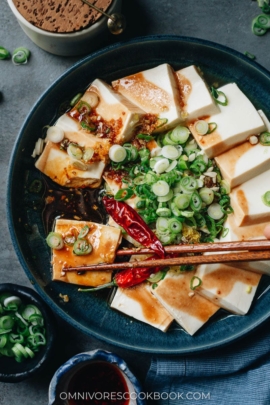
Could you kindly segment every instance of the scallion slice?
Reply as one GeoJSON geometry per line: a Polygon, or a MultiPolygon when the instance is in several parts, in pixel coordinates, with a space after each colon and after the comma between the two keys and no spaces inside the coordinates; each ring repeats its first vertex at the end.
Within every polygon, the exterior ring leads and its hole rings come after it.
{"type": "Polygon", "coordinates": [[[262,200],[265,205],[269,207],[270,207],[270,191],[268,191],[262,196],[262,200]]]}
{"type": "Polygon", "coordinates": [[[214,122],[210,122],[209,124],[208,122],[208,130],[207,134],[211,134],[212,133],[216,130],[217,126],[218,125],[214,122]]]}
{"type": "Polygon", "coordinates": [[[171,216],[171,210],[169,208],[163,207],[165,208],[159,208],[156,210],[156,214],[161,217],[167,217],[167,218],[171,216]]]}
{"type": "Polygon", "coordinates": [[[194,127],[194,128],[199,135],[206,135],[208,133],[209,127],[208,123],[205,121],[203,120],[199,120],[195,122],[194,127]]]}
{"type": "Polygon", "coordinates": [[[262,27],[258,25],[256,18],[256,16],[252,21],[252,26],[251,26],[253,34],[258,35],[256,36],[261,36],[265,34],[266,34],[267,30],[266,28],[262,28],[262,27]]]}
{"type": "Polygon", "coordinates": [[[190,281],[190,288],[191,290],[195,290],[197,288],[202,284],[202,280],[198,277],[197,276],[193,276],[191,280],[190,281]]]}
{"type": "Polygon", "coordinates": [[[188,138],[189,138],[190,132],[188,128],[183,126],[177,125],[170,134],[169,136],[170,138],[174,143],[181,144],[181,145],[187,142],[188,138]]]}
{"type": "Polygon", "coordinates": [[[46,241],[49,247],[50,247],[53,249],[59,250],[63,248],[64,244],[62,235],[59,233],[54,232],[50,232],[46,239],[46,241]]]}
{"type": "Polygon", "coordinates": [[[94,154],[94,149],[89,147],[88,147],[84,149],[83,153],[83,157],[82,157],[85,162],[87,162],[91,160],[94,154]]]}
{"type": "Polygon", "coordinates": [[[91,253],[93,248],[89,241],[88,241],[84,239],[79,239],[74,243],[73,248],[73,253],[78,256],[87,255],[91,253]]]}
{"type": "Polygon", "coordinates": [[[170,218],[172,219],[169,219],[168,223],[169,231],[173,233],[175,233],[177,234],[181,232],[182,228],[182,223],[175,218],[170,218]]]}
{"type": "Polygon", "coordinates": [[[79,160],[82,159],[83,155],[83,151],[82,150],[77,144],[71,143],[68,145],[67,152],[68,154],[71,158],[79,160]]]}
{"type": "Polygon", "coordinates": [[[155,195],[159,197],[164,196],[165,196],[169,193],[170,189],[169,184],[166,182],[162,180],[157,181],[153,186],[152,184],[152,190],[155,195]]]}
{"type": "Polygon", "coordinates": [[[119,145],[114,145],[110,148],[109,152],[109,156],[112,161],[117,163],[122,162],[126,159],[127,153],[126,149],[123,147],[119,145]]]}
{"type": "Polygon", "coordinates": [[[180,209],[181,210],[185,210],[189,205],[191,196],[190,194],[186,194],[182,193],[184,194],[177,194],[173,200],[176,205],[176,207],[180,209]]]}
{"type": "Polygon", "coordinates": [[[145,134],[141,133],[137,135],[137,138],[140,139],[144,140],[148,142],[154,139],[154,137],[148,134],[145,134]]]}
{"type": "Polygon", "coordinates": [[[0,47],[0,60],[8,59],[10,56],[10,52],[6,49],[4,47],[0,47]]]}
{"type": "Polygon", "coordinates": [[[201,210],[202,206],[202,201],[198,192],[196,191],[191,194],[190,205],[191,209],[196,212],[199,212],[201,210]]]}
{"type": "Polygon", "coordinates": [[[177,148],[175,146],[171,145],[164,145],[161,151],[161,155],[165,158],[173,160],[178,158],[179,156],[179,152],[177,148]]]}
{"type": "Polygon", "coordinates": [[[188,176],[184,176],[180,181],[180,186],[183,192],[186,193],[191,193],[196,190],[198,186],[197,181],[194,177],[188,176]]]}
{"type": "Polygon", "coordinates": [[[128,188],[125,188],[118,190],[114,197],[116,201],[125,201],[132,197],[134,195],[134,191],[132,189],[128,188]]]}
{"type": "Polygon", "coordinates": [[[200,197],[205,204],[208,205],[212,204],[212,203],[214,199],[214,193],[212,189],[205,187],[204,187],[200,189],[199,192],[200,197]]]}
{"type": "Polygon", "coordinates": [[[261,133],[259,138],[259,142],[263,145],[266,146],[270,146],[270,132],[264,131],[266,132],[261,133]]]}
{"type": "Polygon", "coordinates": [[[46,138],[47,141],[50,141],[54,143],[59,143],[63,140],[65,135],[63,129],[56,126],[52,126],[47,129],[46,138]]]}
{"type": "Polygon", "coordinates": [[[170,165],[170,164],[169,160],[165,158],[160,158],[162,159],[157,160],[153,168],[153,169],[156,173],[160,174],[166,171],[170,165]]]}
{"type": "Polygon", "coordinates": [[[78,234],[78,239],[82,239],[85,238],[88,233],[89,233],[90,229],[88,225],[85,225],[85,227],[84,225],[80,231],[79,236],[78,234]]]}
{"type": "Polygon", "coordinates": [[[219,220],[219,219],[223,218],[224,214],[224,213],[221,206],[217,203],[210,204],[207,210],[207,214],[208,212],[209,217],[215,220],[219,220]]]}
{"type": "Polygon", "coordinates": [[[70,106],[73,107],[78,103],[83,95],[82,93],[79,93],[77,94],[72,98],[70,102],[70,106]]]}
{"type": "Polygon", "coordinates": [[[150,275],[150,277],[146,280],[152,283],[157,283],[163,279],[164,279],[166,275],[166,271],[162,270],[158,272],[154,274],[154,273],[150,275]]]}
{"type": "Polygon", "coordinates": [[[26,64],[28,61],[30,55],[30,51],[27,48],[23,47],[19,47],[14,50],[12,56],[12,61],[15,65],[19,65],[26,64]]]}
{"type": "Polygon", "coordinates": [[[211,87],[211,93],[217,103],[221,105],[226,106],[228,105],[228,101],[226,96],[223,91],[218,90],[213,87],[211,87]]]}

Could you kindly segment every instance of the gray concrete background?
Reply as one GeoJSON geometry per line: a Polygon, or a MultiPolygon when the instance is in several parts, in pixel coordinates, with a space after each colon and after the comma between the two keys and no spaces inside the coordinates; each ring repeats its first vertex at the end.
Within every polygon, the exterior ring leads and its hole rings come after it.
{"type": "MultiPolygon", "coordinates": [[[[6,0],[1,0],[0,27],[0,46],[4,46],[11,51],[20,46],[25,46],[32,51],[30,62],[24,66],[14,66],[11,61],[0,61],[0,89],[2,96],[0,103],[0,176],[1,180],[0,205],[1,231],[0,266],[0,282],[13,282],[27,286],[31,286],[18,261],[11,242],[7,225],[5,203],[7,174],[10,154],[20,128],[31,107],[40,96],[50,85],[56,79],[68,68],[82,57],[60,57],[52,55],[40,49],[28,39],[21,29],[8,6],[6,0]]],[[[110,43],[143,35],[156,34],[173,34],[201,38],[220,43],[242,52],[248,51],[256,55],[256,61],[270,71],[270,32],[262,37],[257,37],[251,33],[251,21],[260,11],[256,1],[247,0],[123,0],[123,12],[127,18],[127,31],[120,37],[112,37],[110,43]]],[[[149,364],[150,356],[137,354],[116,348],[85,336],[59,320],[61,348],[56,355],[54,360],[42,374],[19,384],[0,384],[0,405],[14,405],[22,402],[28,405],[47,404],[47,392],[50,379],[56,368],[74,354],[96,348],[102,348],[116,352],[123,357],[138,376],[143,380],[149,364]]]]}

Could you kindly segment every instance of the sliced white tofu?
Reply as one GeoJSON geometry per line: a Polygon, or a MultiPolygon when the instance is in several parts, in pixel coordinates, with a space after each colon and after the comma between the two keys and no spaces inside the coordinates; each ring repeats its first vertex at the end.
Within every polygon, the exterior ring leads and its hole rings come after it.
{"type": "Polygon", "coordinates": [[[123,230],[120,225],[119,225],[113,220],[111,216],[109,216],[109,219],[107,225],[110,226],[115,227],[119,229],[121,229],[123,239],[124,239],[131,243],[136,247],[138,247],[143,246],[134,239],[123,230]]]}
{"type": "Polygon", "coordinates": [[[60,185],[68,187],[84,187],[88,186],[92,188],[98,187],[101,184],[102,176],[105,166],[104,161],[93,162],[87,166],[87,170],[80,170],[75,167],[77,161],[71,158],[66,151],[60,149],[60,145],[48,141],[42,154],[35,163],[36,168],[38,169],[54,181],[60,185]]]}
{"type": "Polygon", "coordinates": [[[136,106],[120,94],[116,93],[110,85],[99,79],[95,79],[91,85],[73,109],[59,118],[55,125],[69,132],[83,131],[87,134],[100,138],[109,140],[111,144],[122,144],[130,140],[133,136],[138,124],[146,113],[136,106]],[[90,131],[85,125],[83,129],[81,122],[83,122],[85,116],[78,113],[78,108],[82,102],[89,103],[89,96],[94,93],[97,97],[98,103],[95,107],[91,108],[87,120],[89,127],[95,127],[90,131]]]}
{"type": "Polygon", "coordinates": [[[270,221],[270,207],[263,203],[262,197],[266,192],[270,191],[270,169],[253,178],[233,189],[230,194],[232,207],[234,210],[234,214],[236,225],[241,226],[256,224],[263,222],[270,221]]]}
{"type": "Polygon", "coordinates": [[[211,301],[215,304],[233,313],[241,315],[246,314],[249,310],[257,288],[261,278],[261,275],[256,273],[241,269],[239,267],[235,267],[222,264],[207,264],[197,266],[196,276],[200,278],[202,282],[200,286],[196,288],[196,292],[205,298],[211,301]]]}
{"type": "Polygon", "coordinates": [[[148,324],[164,332],[166,332],[173,320],[173,317],[169,313],[151,293],[151,286],[145,283],[139,285],[131,288],[124,289],[122,288],[118,288],[110,307],[116,309],[119,311],[140,321],[148,324]]]}
{"type": "Polygon", "coordinates": [[[82,228],[87,225],[89,228],[89,232],[85,237],[93,247],[92,252],[86,255],[77,255],[73,253],[73,245],[64,244],[63,248],[59,250],[53,249],[52,254],[53,280],[56,280],[74,284],[89,286],[96,286],[111,282],[112,271],[88,271],[80,275],[76,272],[62,272],[63,267],[78,267],[102,263],[114,263],[116,251],[121,241],[121,232],[119,229],[107,226],[86,221],[79,221],[63,219],[57,219],[56,222],[54,231],[62,235],[63,239],[69,236],[78,236],[82,228]]]}
{"type": "MultiPolygon", "coordinates": [[[[228,231],[225,237],[220,239],[220,242],[225,242],[251,240],[261,240],[266,239],[263,233],[264,229],[269,223],[267,222],[254,225],[238,227],[235,221],[235,214],[230,214],[224,226],[228,231]]],[[[237,267],[262,274],[270,275],[270,260],[263,260],[261,261],[237,262],[237,267]]]]}
{"type": "Polygon", "coordinates": [[[169,271],[164,279],[160,281],[155,289],[152,289],[152,293],[174,318],[177,323],[181,326],[191,335],[198,331],[209,319],[213,315],[218,311],[219,307],[215,304],[195,293],[190,288],[190,282],[195,273],[194,271],[190,272],[181,272],[181,273],[172,267],[169,271]]]}
{"type": "Polygon", "coordinates": [[[182,109],[185,113],[187,120],[192,120],[211,115],[221,112],[217,104],[213,98],[205,82],[201,76],[196,66],[192,65],[180,70],[176,71],[176,77],[179,85],[180,91],[180,101],[182,109]]]}
{"type": "Polygon", "coordinates": [[[229,182],[231,188],[235,187],[245,182],[269,169],[270,165],[270,146],[264,146],[259,143],[255,145],[251,145],[249,141],[247,141],[238,146],[237,146],[215,158],[217,164],[221,171],[223,178],[229,182]]]}
{"type": "MultiPolygon", "coordinates": [[[[120,171],[109,170],[104,172],[103,177],[109,189],[112,193],[114,195],[121,189],[127,188],[129,184],[122,182],[122,179],[126,176],[126,172],[120,171]]],[[[124,201],[133,208],[136,209],[136,206],[137,202],[141,199],[136,195],[135,195],[130,198],[124,201]]]]}
{"type": "Polygon", "coordinates": [[[217,124],[217,128],[211,133],[203,136],[198,133],[195,128],[196,121],[191,123],[189,127],[198,144],[205,152],[208,157],[212,158],[225,152],[235,146],[245,141],[252,135],[257,135],[265,130],[265,124],[252,103],[238,87],[235,83],[230,83],[218,89],[226,95],[228,102],[226,106],[220,105],[220,113],[214,114],[204,119],[208,122],[217,124]]]}
{"type": "Polygon", "coordinates": [[[123,95],[133,103],[149,114],[153,114],[159,116],[157,118],[166,119],[167,123],[156,129],[156,131],[163,131],[175,126],[183,120],[179,100],[179,91],[177,82],[173,70],[169,64],[163,64],[154,68],[121,78],[112,82],[112,85],[115,90],[123,95]]]}

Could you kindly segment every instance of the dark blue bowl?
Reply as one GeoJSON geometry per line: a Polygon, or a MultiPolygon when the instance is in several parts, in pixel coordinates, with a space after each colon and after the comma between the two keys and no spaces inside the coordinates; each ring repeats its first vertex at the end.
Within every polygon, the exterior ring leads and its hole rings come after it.
{"type": "Polygon", "coordinates": [[[0,284],[0,294],[7,292],[19,297],[22,299],[23,303],[32,304],[38,307],[42,313],[44,318],[46,331],[46,345],[38,352],[37,352],[33,358],[28,358],[24,361],[20,363],[16,362],[14,358],[4,356],[0,357],[0,381],[12,383],[19,382],[28,378],[41,371],[50,359],[53,352],[54,343],[56,338],[56,334],[54,322],[54,318],[50,310],[35,291],[29,288],[15,284],[6,283],[4,284],[0,284]]]}
{"type": "MultiPolygon", "coordinates": [[[[177,69],[193,64],[200,66],[208,82],[218,81],[219,83],[236,82],[242,90],[253,102],[257,108],[261,108],[270,118],[270,74],[258,64],[241,54],[226,47],[202,40],[172,36],[157,36],[140,38],[106,48],[87,57],[75,65],[59,78],[41,97],[30,112],[19,134],[11,157],[8,184],[8,221],[12,240],[20,262],[27,275],[38,291],[55,312],[83,332],[124,348],[163,354],[176,353],[181,354],[201,351],[229,343],[249,332],[270,316],[270,293],[262,294],[269,285],[269,277],[263,279],[251,309],[247,316],[229,316],[220,310],[217,315],[192,337],[185,333],[179,326],[175,325],[165,334],[149,326],[110,309],[106,303],[107,292],[96,294],[79,294],[76,286],[57,282],[51,282],[50,252],[44,240],[45,233],[40,209],[34,209],[32,200],[28,198],[26,185],[29,179],[40,175],[35,170],[31,153],[43,127],[53,122],[59,111],[59,106],[87,87],[96,77],[109,81],[167,62],[177,69]],[[70,303],[59,302],[59,293],[68,294],[70,298],[70,303]],[[23,227],[27,221],[29,227],[23,227]]],[[[36,196],[35,204],[41,204],[41,198],[36,196]]]]}
{"type": "Polygon", "coordinates": [[[49,405],[64,404],[68,398],[69,393],[68,390],[68,384],[73,376],[84,367],[93,362],[105,363],[109,363],[116,366],[126,381],[129,391],[132,401],[131,399],[130,405],[145,405],[145,395],[142,390],[141,384],[130,370],[124,360],[117,355],[113,353],[101,350],[92,351],[80,353],[74,356],[61,366],[55,373],[50,383],[49,390],[49,405]]]}

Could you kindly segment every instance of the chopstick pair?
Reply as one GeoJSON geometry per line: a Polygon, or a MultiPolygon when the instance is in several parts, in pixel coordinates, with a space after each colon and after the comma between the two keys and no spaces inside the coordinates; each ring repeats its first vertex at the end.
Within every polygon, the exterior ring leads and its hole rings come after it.
{"type": "MultiPolygon", "coordinates": [[[[148,267],[164,267],[188,264],[192,265],[196,264],[229,263],[251,261],[270,260],[270,240],[256,240],[252,241],[232,242],[204,243],[189,245],[173,245],[164,247],[166,253],[179,253],[177,254],[214,252],[217,254],[188,256],[183,256],[172,258],[150,260],[141,260],[129,262],[115,263],[110,264],[104,263],[88,266],[73,267],[67,268],[63,268],[63,272],[78,271],[96,271],[121,270],[129,268],[148,267]]],[[[126,249],[118,250],[116,254],[118,256],[122,256],[144,254],[154,254],[153,250],[146,248],[137,248],[133,249],[126,249]]]]}

